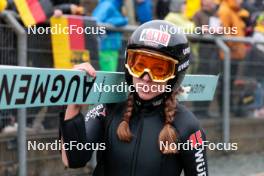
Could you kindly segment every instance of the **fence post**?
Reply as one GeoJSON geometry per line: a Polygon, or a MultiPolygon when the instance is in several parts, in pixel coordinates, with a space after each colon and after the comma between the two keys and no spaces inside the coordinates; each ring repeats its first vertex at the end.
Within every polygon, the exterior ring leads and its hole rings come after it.
{"type": "MultiPolygon", "coordinates": [[[[17,53],[18,65],[21,66],[26,66],[27,64],[27,35],[24,28],[16,19],[13,13],[14,12],[7,11],[2,12],[2,13],[6,22],[10,25],[16,34],[17,36],[17,49],[18,55],[17,53]]],[[[27,168],[26,137],[26,118],[27,114],[26,113],[26,109],[19,109],[18,112],[18,129],[17,133],[18,145],[18,156],[19,166],[18,175],[21,176],[26,176],[27,174],[27,168]]]]}
{"type": "Polygon", "coordinates": [[[230,80],[229,82],[231,74],[230,69],[230,58],[231,60],[230,50],[228,46],[224,43],[224,41],[218,38],[217,37],[216,42],[217,46],[224,52],[224,75],[223,82],[224,86],[223,93],[223,107],[222,111],[223,117],[222,130],[223,140],[226,144],[227,143],[230,141],[230,80]]]}
{"type": "Polygon", "coordinates": [[[131,0],[128,0],[124,1],[124,2],[126,9],[129,22],[129,24],[135,25],[136,24],[135,19],[135,14],[134,9],[135,9],[134,5],[134,1],[131,0]]]}

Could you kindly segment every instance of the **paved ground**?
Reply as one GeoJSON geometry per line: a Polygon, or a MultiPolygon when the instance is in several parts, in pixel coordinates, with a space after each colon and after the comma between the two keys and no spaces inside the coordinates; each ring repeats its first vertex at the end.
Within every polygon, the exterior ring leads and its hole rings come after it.
{"type": "Polygon", "coordinates": [[[263,148],[263,153],[259,153],[240,155],[221,156],[219,157],[211,157],[208,159],[209,169],[209,175],[212,176],[264,176],[264,150],[263,148]]]}

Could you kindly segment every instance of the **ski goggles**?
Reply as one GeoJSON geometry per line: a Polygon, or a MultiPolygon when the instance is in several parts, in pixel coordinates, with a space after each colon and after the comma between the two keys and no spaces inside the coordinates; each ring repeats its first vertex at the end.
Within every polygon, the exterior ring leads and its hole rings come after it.
{"type": "Polygon", "coordinates": [[[145,50],[129,49],[127,51],[127,62],[125,66],[130,74],[131,75],[138,78],[142,76],[144,73],[148,73],[153,81],[156,82],[165,82],[175,77],[174,73],[175,75],[176,64],[178,64],[178,61],[170,57],[155,53],[145,50]]]}

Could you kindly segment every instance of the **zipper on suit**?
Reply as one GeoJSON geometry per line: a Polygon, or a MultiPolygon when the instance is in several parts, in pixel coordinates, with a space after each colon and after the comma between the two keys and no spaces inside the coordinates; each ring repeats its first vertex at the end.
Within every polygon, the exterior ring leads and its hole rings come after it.
{"type": "Polygon", "coordinates": [[[142,116],[143,115],[140,115],[139,126],[139,128],[137,134],[136,143],[134,148],[133,155],[132,166],[130,176],[135,176],[136,167],[137,163],[138,154],[141,141],[142,133],[143,128],[144,120],[142,116]]]}

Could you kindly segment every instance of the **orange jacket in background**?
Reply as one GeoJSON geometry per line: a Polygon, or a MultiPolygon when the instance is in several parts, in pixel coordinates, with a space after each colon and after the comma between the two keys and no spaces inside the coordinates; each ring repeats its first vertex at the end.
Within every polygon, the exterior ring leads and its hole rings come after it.
{"type": "MultiPolygon", "coordinates": [[[[223,24],[221,25],[227,29],[228,28],[237,27],[237,31],[236,34],[229,34],[225,36],[241,37],[245,36],[246,25],[242,18],[246,18],[250,15],[249,14],[246,10],[242,9],[237,5],[236,0],[222,0],[218,11],[218,15],[222,23],[223,24]]],[[[227,43],[231,50],[231,58],[234,59],[239,59],[237,60],[244,59],[244,58],[246,54],[246,45],[243,43],[231,42],[227,43]]],[[[223,60],[224,56],[223,52],[220,52],[220,56],[223,60]]]]}

